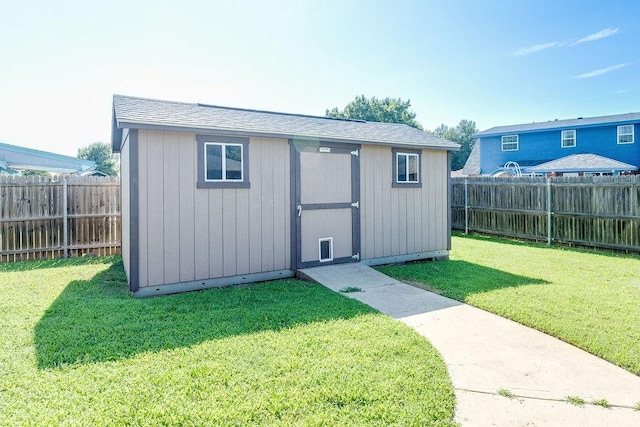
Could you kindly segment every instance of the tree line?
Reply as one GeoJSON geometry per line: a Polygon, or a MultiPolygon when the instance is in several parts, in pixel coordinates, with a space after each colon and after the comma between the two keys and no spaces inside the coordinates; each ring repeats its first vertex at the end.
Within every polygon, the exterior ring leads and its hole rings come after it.
{"type": "Polygon", "coordinates": [[[363,95],[358,95],[342,109],[335,108],[325,110],[325,116],[329,117],[391,123],[402,123],[430,133],[461,145],[460,151],[452,153],[451,170],[458,170],[463,168],[475,142],[473,135],[479,131],[474,121],[465,119],[461,120],[454,128],[442,124],[432,131],[423,129],[422,125],[416,120],[416,113],[410,109],[411,105],[410,100],[388,97],[380,99],[375,97],[368,98],[363,95]]]}

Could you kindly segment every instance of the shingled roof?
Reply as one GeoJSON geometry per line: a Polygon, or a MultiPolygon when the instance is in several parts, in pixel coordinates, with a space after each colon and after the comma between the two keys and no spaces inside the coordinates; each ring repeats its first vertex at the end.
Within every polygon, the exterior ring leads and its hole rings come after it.
{"type": "Polygon", "coordinates": [[[547,130],[587,127],[609,124],[615,125],[636,123],[640,123],[640,112],[605,116],[580,118],[572,119],[547,121],[547,122],[532,123],[494,127],[477,133],[474,137],[483,137],[510,134],[519,133],[524,133],[547,130]]]}
{"type": "Polygon", "coordinates": [[[234,108],[200,104],[166,101],[118,95],[113,96],[113,116],[112,143],[114,151],[119,151],[121,142],[122,128],[185,130],[196,132],[215,132],[229,135],[264,136],[309,139],[319,139],[343,142],[357,142],[401,146],[411,146],[452,150],[458,150],[460,145],[403,124],[384,123],[337,119],[323,117],[234,108]]]}
{"type": "Polygon", "coordinates": [[[636,166],[605,157],[594,154],[574,154],[541,164],[536,166],[528,167],[525,171],[538,173],[557,172],[611,172],[632,171],[639,170],[636,166]]]}

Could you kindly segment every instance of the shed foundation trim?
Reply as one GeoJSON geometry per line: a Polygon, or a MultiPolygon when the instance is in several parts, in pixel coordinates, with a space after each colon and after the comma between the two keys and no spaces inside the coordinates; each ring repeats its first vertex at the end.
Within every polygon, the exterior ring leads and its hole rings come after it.
{"type": "Polygon", "coordinates": [[[449,257],[449,250],[439,250],[437,251],[433,251],[401,255],[368,259],[363,259],[360,263],[370,266],[393,264],[413,261],[435,259],[445,259],[449,257]]]}
{"type": "Polygon", "coordinates": [[[141,298],[146,297],[165,295],[184,292],[223,287],[234,285],[260,282],[295,277],[295,272],[291,270],[280,270],[276,271],[234,276],[177,283],[152,286],[141,287],[135,292],[133,292],[133,296],[141,298]]]}

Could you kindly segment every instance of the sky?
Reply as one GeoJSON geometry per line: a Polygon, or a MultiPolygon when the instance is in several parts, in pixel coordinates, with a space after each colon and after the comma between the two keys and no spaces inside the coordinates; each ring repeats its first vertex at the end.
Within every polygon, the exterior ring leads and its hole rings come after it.
{"type": "Polygon", "coordinates": [[[342,108],[358,95],[409,99],[419,122],[431,131],[442,124],[454,126],[462,119],[474,120],[481,131],[496,126],[640,111],[640,1],[455,0],[429,1],[382,0],[254,1],[230,0],[135,1],[8,0],[0,2],[0,142],[75,156],[79,148],[98,141],[111,142],[112,94],[323,116],[326,109],[342,108]]]}

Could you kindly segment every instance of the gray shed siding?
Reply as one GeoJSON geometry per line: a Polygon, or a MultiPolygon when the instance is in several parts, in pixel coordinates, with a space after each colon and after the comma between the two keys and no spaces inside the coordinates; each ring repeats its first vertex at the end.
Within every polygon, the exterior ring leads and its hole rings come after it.
{"type": "Polygon", "coordinates": [[[421,188],[392,188],[392,148],[387,146],[374,146],[368,145],[361,148],[361,258],[365,260],[448,250],[448,235],[450,231],[448,225],[448,160],[447,151],[423,149],[421,158],[422,184],[421,188]]]}
{"type": "Polygon", "coordinates": [[[291,269],[289,147],[286,139],[268,138],[250,138],[249,147],[250,188],[196,188],[197,176],[197,146],[195,133],[151,130],[139,130],[138,142],[139,206],[139,287],[146,287],[291,269]]]}

